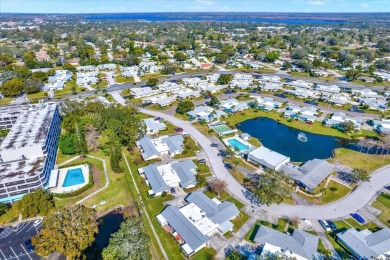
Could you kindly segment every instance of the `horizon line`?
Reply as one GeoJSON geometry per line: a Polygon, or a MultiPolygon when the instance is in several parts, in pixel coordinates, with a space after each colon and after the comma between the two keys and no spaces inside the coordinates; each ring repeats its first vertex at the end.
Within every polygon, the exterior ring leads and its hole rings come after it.
{"type": "Polygon", "coordinates": [[[374,12],[359,12],[361,11],[341,12],[336,11],[334,12],[323,12],[319,11],[303,12],[305,11],[299,12],[285,12],[267,11],[263,12],[249,11],[217,11],[213,12],[205,11],[175,11],[163,12],[155,11],[157,12],[151,11],[141,11],[139,12],[85,12],[79,13],[63,12],[65,13],[59,12],[34,12],[30,13],[24,12],[1,12],[0,15],[1,16],[4,14],[28,14],[32,15],[49,14],[75,15],[98,14],[152,14],[150,13],[156,14],[161,13],[159,14],[170,13],[182,13],[205,14],[219,14],[221,13],[226,14],[233,13],[237,14],[241,13],[266,14],[274,13],[272,14],[309,14],[313,13],[322,14],[390,14],[390,11],[378,12],[372,11],[374,12]]]}

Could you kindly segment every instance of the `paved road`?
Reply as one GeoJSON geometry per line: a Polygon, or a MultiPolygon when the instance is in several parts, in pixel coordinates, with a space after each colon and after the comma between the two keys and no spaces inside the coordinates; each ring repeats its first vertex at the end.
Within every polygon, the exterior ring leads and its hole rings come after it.
{"type": "MultiPolygon", "coordinates": [[[[264,210],[270,213],[284,217],[292,218],[296,217],[310,219],[332,219],[344,217],[364,207],[377,192],[390,182],[390,167],[386,166],[373,173],[371,177],[371,181],[360,184],[357,188],[346,197],[334,203],[319,206],[315,205],[294,205],[284,204],[268,206],[256,206],[255,211],[251,214],[254,216],[258,215],[258,210],[264,210]]],[[[211,163],[212,170],[217,177],[225,180],[228,184],[228,189],[230,193],[238,199],[248,204],[253,203],[244,195],[247,191],[230,173],[224,166],[224,164],[218,154],[218,149],[211,147],[211,141],[201,133],[187,121],[184,121],[169,115],[160,112],[140,109],[140,112],[157,117],[161,117],[174,125],[179,126],[195,139],[199,145],[201,145],[211,163]]]]}

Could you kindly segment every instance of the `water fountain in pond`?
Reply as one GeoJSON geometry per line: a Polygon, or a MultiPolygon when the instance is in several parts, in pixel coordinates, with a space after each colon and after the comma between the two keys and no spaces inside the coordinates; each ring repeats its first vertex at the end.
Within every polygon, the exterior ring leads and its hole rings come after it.
{"type": "Polygon", "coordinates": [[[306,137],[305,133],[302,133],[302,132],[298,134],[297,139],[302,142],[307,142],[308,140],[307,135],[306,137]]]}

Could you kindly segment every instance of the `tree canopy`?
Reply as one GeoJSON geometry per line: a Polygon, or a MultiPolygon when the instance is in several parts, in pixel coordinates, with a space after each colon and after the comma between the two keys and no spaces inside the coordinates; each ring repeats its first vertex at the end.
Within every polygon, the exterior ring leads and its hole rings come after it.
{"type": "Polygon", "coordinates": [[[138,259],[142,260],[151,259],[151,256],[149,248],[150,238],[149,238],[142,222],[140,218],[135,217],[131,217],[122,223],[119,230],[111,236],[108,246],[103,250],[102,255],[104,260],[119,260],[134,259],[138,259]]]}
{"type": "Polygon", "coordinates": [[[26,218],[38,216],[46,216],[49,212],[51,210],[54,208],[54,200],[52,195],[48,192],[41,189],[39,189],[31,193],[24,195],[21,200],[17,203],[17,205],[20,210],[23,217],[26,218]]]}
{"type": "Polygon", "coordinates": [[[38,235],[32,238],[32,243],[35,247],[35,252],[45,257],[55,251],[65,255],[70,258],[76,258],[80,256],[81,252],[87,248],[95,239],[94,235],[98,232],[98,225],[96,221],[96,211],[79,204],[69,205],[58,209],[47,216],[42,223],[43,229],[40,230],[38,235]]]}
{"type": "Polygon", "coordinates": [[[185,100],[187,101],[183,101],[179,103],[177,108],[176,111],[178,113],[183,115],[192,110],[196,107],[195,106],[191,101],[185,100]]]}

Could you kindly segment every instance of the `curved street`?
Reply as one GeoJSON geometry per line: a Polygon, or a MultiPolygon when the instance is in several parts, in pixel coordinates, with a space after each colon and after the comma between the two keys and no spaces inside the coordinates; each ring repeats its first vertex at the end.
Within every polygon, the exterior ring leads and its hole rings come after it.
{"type": "MultiPolygon", "coordinates": [[[[371,174],[371,182],[366,182],[361,184],[347,196],[336,202],[324,205],[295,205],[285,204],[266,206],[259,206],[253,205],[255,210],[251,212],[253,216],[257,215],[256,210],[263,210],[275,215],[291,218],[322,219],[332,219],[344,217],[364,207],[377,192],[390,182],[390,166],[386,166],[371,174]]],[[[218,155],[218,148],[211,147],[211,141],[187,121],[182,120],[177,118],[160,112],[143,109],[139,109],[140,112],[153,116],[162,118],[174,125],[183,128],[203,149],[207,156],[215,176],[228,182],[228,190],[233,196],[247,204],[253,204],[245,195],[247,191],[230,173],[224,166],[224,163],[218,155]]]]}

